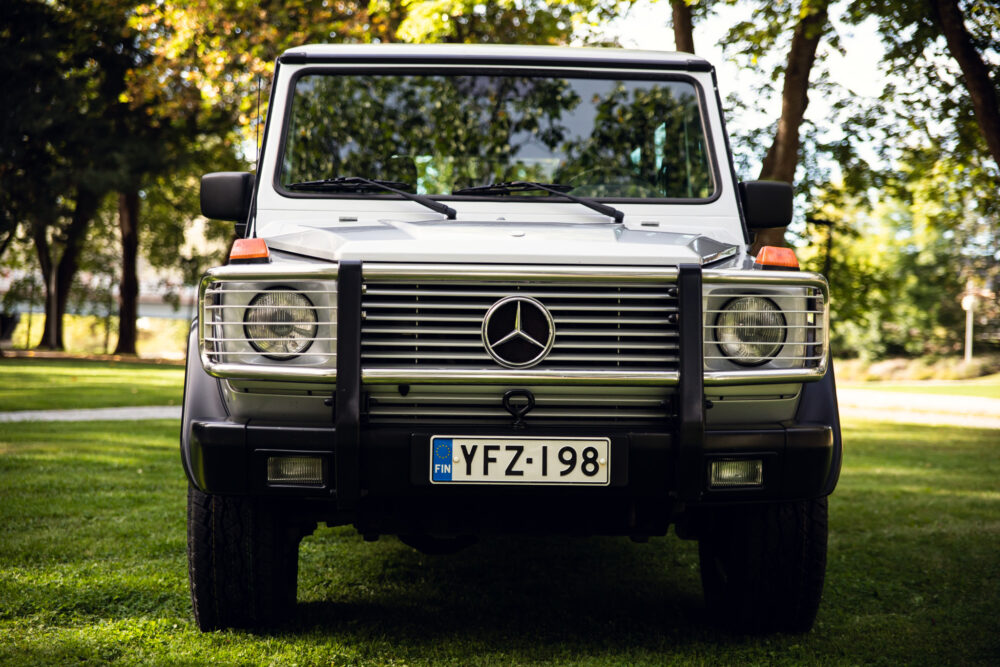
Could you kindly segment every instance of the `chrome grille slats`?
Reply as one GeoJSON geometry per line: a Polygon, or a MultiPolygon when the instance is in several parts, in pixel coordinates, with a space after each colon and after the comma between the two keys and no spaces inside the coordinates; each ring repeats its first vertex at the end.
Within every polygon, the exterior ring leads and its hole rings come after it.
{"type": "Polygon", "coordinates": [[[550,313],[555,325],[555,340],[550,354],[534,368],[541,370],[568,370],[572,369],[672,371],[678,367],[678,302],[672,279],[644,284],[554,281],[482,281],[434,280],[429,278],[409,281],[367,280],[362,294],[362,367],[367,369],[408,367],[413,368],[486,369],[502,374],[509,371],[493,361],[482,344],[482,323],[488,311],[497,301],[510,296],[530,297],[542,303],[550,313]]]}
{"type": "MultiPolygon", "coordinates": [[[[427,387],[414,387],[405,395],[400,394],[395,386],[373,385],[364,387],[367,397],[367,419],[373,423],[382,423],[422,421],[438,423],[484,423],[510,423],[513,418],[502,406],[502,397],[507,388],[456,385],[439,388],[427,387]]],[[[529,423],[584,422],[626,422],[631,423],[662,422],[672,415],[672,396],[660,387],[628,391],[622,394],[567,388],[530,387],[536,399],[535,407],[526,417],[529,423]]]]}

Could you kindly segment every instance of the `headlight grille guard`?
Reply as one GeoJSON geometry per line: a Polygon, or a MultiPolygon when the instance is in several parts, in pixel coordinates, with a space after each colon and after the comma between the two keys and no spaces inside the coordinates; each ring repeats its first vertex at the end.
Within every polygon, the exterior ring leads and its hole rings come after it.
{"type": "Polygon", "coordinates": [[[199,347],[202,365],[209,374],[219,378],[274,379],[322,382],[334,382],[336,375],[336,323],[337,297],[336,282],[338,271],[336,266],[308,266],[300,268],[268,265],[229,265],[212,269],[201,280],[199,291],[199,347]],[[318,322],[307,349],[286,359],[275,359],[255,348],[247,339],[245,327],[245,310],[255,307],[251,303],[255,295],[274,289],[301,293],[309,302],[318,322]]]}
{"type": "Polygon", "coordinates": [[[829,359],[829,289],[827,281],[819,274],[790,271],[746,271],[718,270],[703,272],[703,300],[705,343],[705,385],[722,385],[819,380],[825,375],[829,359]],[[745,296],[763,297],[776,303],[786,320],[784,349],[770,362],[756,367],[741,367],[728,362],[719,349],[717,316],[722,302],[745,296]]]}
{"type": "MultiPolygon", "coordinates": [[[[308,381],[332,384],[336,382],[336,296],[337,265],[229,265],[212,269],[202,278],[199,291],[199,347],[203,366],[208,373],[219,378],[308,381]],[[263,363],[234,363],[213,349],[212,323],[206,314],[211,307],[213,285],[261,282],[261,289],[285,283],[324,282],[332,286],[326,311],[334,321],[330,323],[327,345],[326,363],[306,365],[270,360],[263,363]]],[[[759,367],[719,369],[711,367],[710,352],[705,352],[704,385],[725,385],[787,383],[819,380],[825,374],[829,355],[829,289],[825,278],[814,273],[777,271],[702,270],[704,311],[710,310],[712,294],[741,293],[745,290],[800,290],[798,299],[808,302],[812,320],[809,326],[816,336],[801,344],[807,351],[798,367],[773,368],[768,364],[759,367]]],[[[677,283],[678,270],[668,267],[644,267],[418,264],[367,263],[363,269],[365,281],[413,280],[431,282],[482,280],[487,281],[619,281],[623,284],[677,283]]],[[[592,372],[587,370],[557,371],[534,369],[521,370],[485,367],[474,370],[421,369],[412,367],[360,369],[363,384],[526,384],[600,386],[678,386],[679,372],[629,370],[592,372]]],[[[711,313],[702,314],[707,351],[713,339],[711,313]]]]}

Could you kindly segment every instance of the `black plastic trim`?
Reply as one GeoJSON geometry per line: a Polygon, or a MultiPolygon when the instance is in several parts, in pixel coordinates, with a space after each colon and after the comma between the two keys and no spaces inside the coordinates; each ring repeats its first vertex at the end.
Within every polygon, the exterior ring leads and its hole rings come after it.
{"type": "MultiPolygon", "coordinates": [[[[473,63],[477,65],[501,66],[514,64],[518,65],[555,67],[562,66],[578,67],[583,66],[602,69],[632,69],[662,71],[684,71],[711,72],[715,69],[708,61],[697,58],[689,58],[682,62],[674,62],[620,59],[595,59],[592,52],[575,58],[572,54],[541,59],[534,55],[513,54],[501,56],[478,55],[472,50],[461,53],[461,64],[473,63]]],[[[374,51],[368,54],[313,54],[291,51],[278,56],[278,62],[285,64],[367,64],[444,65],[455,64],[458,60],[457,55],[400,54],[387,52],[381,53],[374,51]]]]}
{"type": "Polygon", "coordinates": [[[832,459],[821,496],[828,495],[834,491],[839,480],[842,465],[843,449],[833,360],[830,360],[825,374],[819,382],[803,383],[795,420],[796,424],[817,424],[830,426],[832,433],[832,459]]]}
{"type": "Polygon", "coordinates": [[[202,367],[198,348],[197,330],[198,322],[197,317],[192,323],[189,331],[183,390],[180,444],[180,452],[183,466],[189,481],[201,490],[206,492],[204,476],[197,473],[192,462],[192,436],[191,423],[195,421],[226,421],[230,418],[222,396],[221,384],[219,380],[208,375],[202,367]]]}
{"type": "Polygon", "coordinates": [[[699,498],[703,490],[702,461],[705,448],[705,417],[704,396],[702,279],[701,266],[694,264],[680,264],[678,282],[680,321],[679,326],[679,344],[680,352],[678,398],[678,440],[674,488],[679,498],[685,501],[693,501],[699,498]]]}
{"type": "Polygon", "coordinates": [[[339,263],[337,293],[337,375],[334,419],[335,423],[334,473],[336,482],[335,489],[338,509],[348,511],[356,507],[361,495],[360,478],[361,346],[361,322],[362,266],[359,260],[344,260],[339,263]]]}
{"type": "MultiPolygon", "coordinates": [[[[635,534],[649,531],[651,524],[664,527],[673,519],[670,478],[663,475],[673,468],[677,438],[669,427],[644,431],[616,428],[600,429],[601,434],[613,439],[614,480],[611,486],[593,487],[526,486],[445,486],[427,484],[428,433],[454,431],[454,426],[433,425],[416,433],[405,425],[363,428],[360,435],[365,501],[347,511],[341,509],[331,488],[270,486],[263,483],[266,455],[306,453],[322,456],[333,465],[329,444],[335,438],[332,424],[293,425],[274,423],[194,422],[192,428],[195,453],[210,493],[243,494],[284,498],[291,513],[308,513],[312,519],[338,525],[354,522],[361,529],[392,533],[439,520],[459,534],[528,531],[527,525],[504,523],[515,506],[542,511],[562,507],[570,513],[564,516],[551,512],[534,523],[534,531],[570,533],[566,520],[582,516],[593,534],[635,534]],[[589,520],[611,507],[617,508],[595,524],[589,520]],[[627,485],[619,483],[627,473],[627,485]]],[[[766,487],[707,490],[690,507],[808,499],[826,495],[823,482],[834,469],[833,431],[830,425],[806,424],[738,425],[705,432],[705,451],[697,458],[694,479],[704,489],[709,461],[720,458],[764,457],[766,487]]],[[[530,428],[515,435],[594,435],[594,426],[569,428],[530,428]]],[[[514,432],[508,429],[481,428],[468,430],[497,435],[514,432]]]]}

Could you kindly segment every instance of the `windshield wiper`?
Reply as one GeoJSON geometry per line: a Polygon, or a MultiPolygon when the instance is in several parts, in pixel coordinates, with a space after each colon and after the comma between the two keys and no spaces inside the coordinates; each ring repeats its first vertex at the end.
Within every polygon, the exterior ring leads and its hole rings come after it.
{"type": "Polygon", "coordinates": [[[408,192],[402,189],[412,187],[410,184],[394,181],[371,179],[355,176],[341,176],[334,178],[299,182],[286,185],[288,189],[305,190],[315,190],[349,192],[365,192],[382,190],[391,192],[422,205],[444,215],[450,220],[456,219],[456,212],[453,208],[424,196],[408,192]]]}
{"type": "Polygon", "coordinates": [[[540,190],[549,192],[585,206],[598,212],[613,218],[616,223],[623,223],[624,213],[615,208],[588,198],[583,198],[568,194],[573,186],[554,183],[550,184],[522,181],[513,181],[463,188],[453,191],[452,195],[505,195],[514,193],[540,190]]]}

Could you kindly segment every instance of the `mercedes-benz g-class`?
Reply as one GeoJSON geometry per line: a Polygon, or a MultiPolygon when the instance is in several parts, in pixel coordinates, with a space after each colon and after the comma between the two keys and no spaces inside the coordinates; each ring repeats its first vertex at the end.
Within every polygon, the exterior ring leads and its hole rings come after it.
{"type": "Polygon", "coordinates": [[[368,539],[390,534],[428,553],[457,550],[482,534],[622,535],[642,540],[674,528],[680,537],[698,540],[706,605],[715,618],[740,631],[805,631],[813,624],[824,580],[828,497],[839,479],[841,447],[833,372],[829,362],[829,291],[823,276],[800,271],[791,249],[771,247],[749,254],[755,230],[788,225],[793,202],[789,184],[736,180],[713,67],[689,54],[538,47],[396,46],[308,46],[288,51],[277,60],[257,173],[213,173],[202,179],[201,204],[205,217],[235,221],[238,238],[226,265],[209,270],[201,282],[199,313],[189,341],[180,447],[189,482],[188,549],[195,618],[202,629],[267,625],[288,617],[295,605],[298,544],[318,523],[353,526],[368,539]]]}

